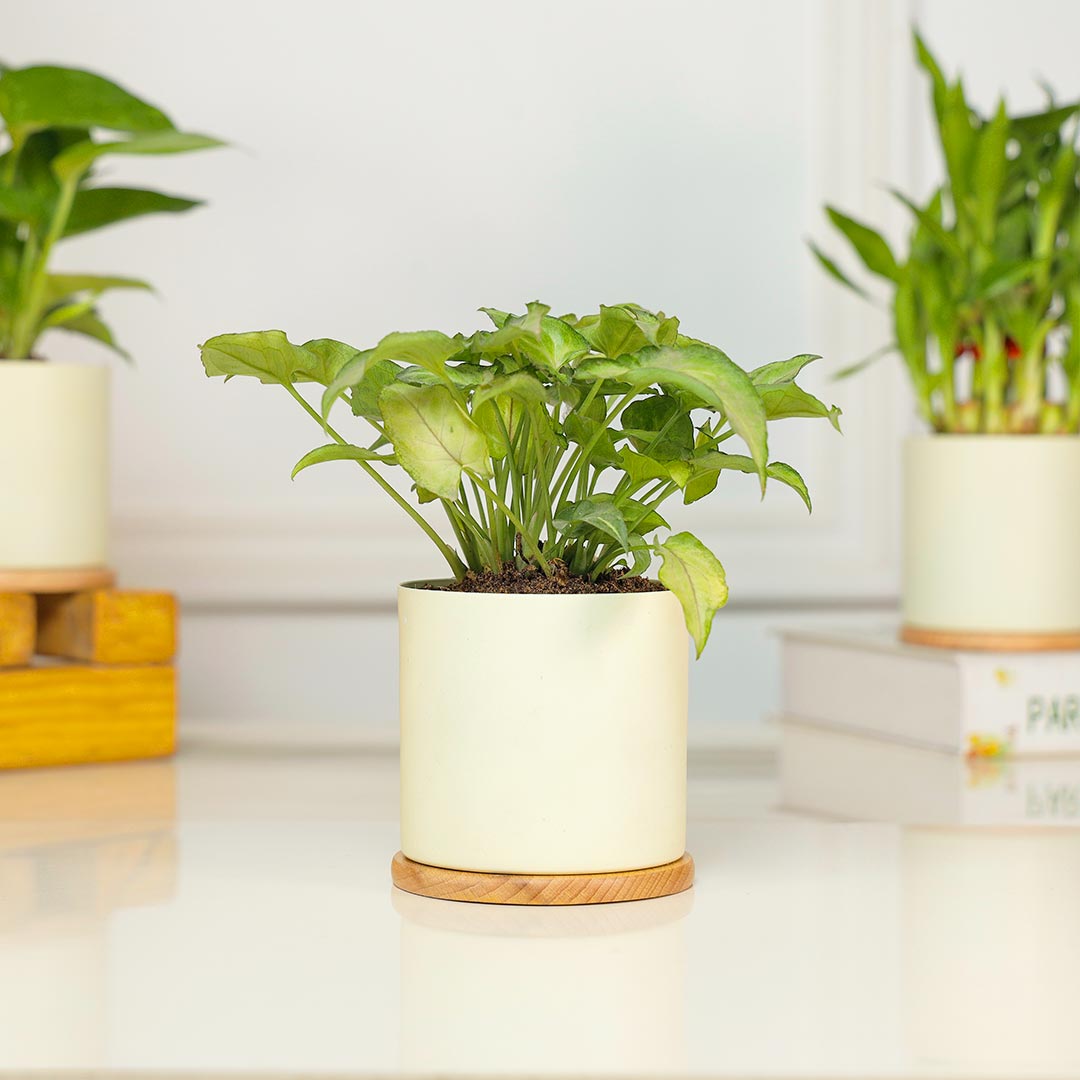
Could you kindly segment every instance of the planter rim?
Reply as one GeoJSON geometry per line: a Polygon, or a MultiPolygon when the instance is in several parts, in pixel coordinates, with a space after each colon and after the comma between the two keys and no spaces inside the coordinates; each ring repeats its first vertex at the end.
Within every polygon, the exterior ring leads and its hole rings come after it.
{"type": "Polygon", "coordinates": [[[1001,433],[997,434],[977,433],[950,433],[921,433],[906,436],[905,441],[909,443],[931,443],[935,442],[950,443],[997,443],[1008,440],[1013,440],[1037,443],[1080,440],[1080,433],[1001,433]]]}
{"type": "Polygon", "coordinates": [[[581,601],[653,597],[674,596],[667,588],[637,592],[579,593],[513,593],[491,592],[468,592],[426,588],[426,586],[449,584],[453,582],[453,578],[415,579],[399,583],[398,590],[421,593],[426,595],[476,599],[539,599],[569,601],[581,601]]]}

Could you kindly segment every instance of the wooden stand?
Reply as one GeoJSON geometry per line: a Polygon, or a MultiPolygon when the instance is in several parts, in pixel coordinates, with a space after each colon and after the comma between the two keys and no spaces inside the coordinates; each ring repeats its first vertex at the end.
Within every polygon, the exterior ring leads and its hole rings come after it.
{"type": "Polygon", "coordinates": [[[72,572],[75,577],[47,579],[22,572],[0,573],[0,582],[19,581],[22,592],[0,592],[0,769],[6,769],[162,757],[174,752],[176,727],[176,601],[170,594],[94,588],[65,592],[52,588],[62,581],[112,580],[112,571],[72,572]]]}
{"type": "Polygon", "coordinates": [[[964,651],[1023,652],[1052,651],[1066,651],[1080,649],[1080,631],[1072,632],[1044,633],[980,632],[924,629],[905,625],[901,629],[900,636],[902,641],[909,644],[964,651]]]}
{"type": "Polygon", "coordinates": [[[694,862],[688,854],[673,862],[652,868],[612,873],[552,875],[502,874],[461,871],[435,867],[412,861],[399,852],[392,859],[391,871],[394,885],[407,892],[438,899],[493,904],[552,906],[608,903],[656,898],[683,892],[694,884],[694,862]]]}

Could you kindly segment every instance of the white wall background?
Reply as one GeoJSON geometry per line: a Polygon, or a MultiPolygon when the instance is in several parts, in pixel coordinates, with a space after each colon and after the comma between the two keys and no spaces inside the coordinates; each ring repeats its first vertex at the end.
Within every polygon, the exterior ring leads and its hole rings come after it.
{"type": "MultiPolygon", "coordinates": [[[[690,332],[718,342],[747,367],[807,350],[824,353],[833,371],[883,340],[885,322],[823,280],[803,247],[807,233],[826,238],[819,206],[825,199],[894,228],[902,222],[881,186],[924,187],[938,165],[924,122],[926,91],[910,60],[908,25],[916,16],[949,69],[962,65],[980,102],[1005,85],[1018,103],[1038,104],[1028,76],[1041,71],[1068,97],[1079,95],[1080,5],[1063,0],[742,0],[547,0],[543,3],[309,0],[96,0],[0,0],[0,57],[12,65],[45,60],[96,68],[164,107],[182,126],[228,138],[233,150],[110,166],[111,176],[207,198],[211,205],[183,219],[150,219],[70,242],[60,256],[66,268],[145,275],[162,296],[116,297],[106,307],[137,366],[115,366],[115,559],[126,583],[177,588],[185,603],[183,678],[185,716],[391,727],[394,713],[393,583],[438,569],[438,559],[404,517],[348,465],[321,467],[289,483],[290,465],[321,437],[281,390],[204,379],[195,344],[220,331],[280,326],[296,340],[331,335],[363,346],[392,329],[478,327],[480,304],[513,309],[536,297],[570,311],[629,298],[679,314],[690,332]]],[[[779,488],[761,505],[748,478],[730,477],[719,496],[674,517],[698,529],[726,563],[733,597],[695,674],[695,724],[701,738],[723,722],[755,723],[776,703],[774,624],[877,622],[889,616],[896,591],[897,443],[912,422],[901,374],[887,362],[856,382],[830,385],[826,367],[807,383],[845,408],[843,439],[822,424],[792,421],[775,430],[774,453],[802,469],[816,498],[813,518],[779,488]]],[[[55,357],[101,359],[59,337],[47,344],[55,357]]]]}

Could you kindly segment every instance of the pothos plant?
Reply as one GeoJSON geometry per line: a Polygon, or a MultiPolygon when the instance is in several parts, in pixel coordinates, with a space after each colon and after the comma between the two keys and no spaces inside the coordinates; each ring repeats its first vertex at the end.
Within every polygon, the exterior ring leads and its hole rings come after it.
{"type": "Polygon", "coordinates": [[[333,441],[311,451],[296,464],[293,475],[318,462],[352,459],[409,515],[437,546],[455,577],[512,567],[550,576],[573,575],[594,581],[615,574],[641,574],[660,556],[659,581],[679,598],[700,656],[715,613],[727,600],[726,576],[719,560],[688,531],[657,540],[657,532],[669,528],[659,509],[672,496],[691,504],[712,493],[724,472],[752,474],[764,489],[770,479],[791,487],[811,509],[806,483],[792,465],[768,459],[767,423],[787,417],[822,417],[838,426],[838,412],[795,384],[796,375],[816,356],[802,355],[746,372],[714,346],[679,333],[679,319],[632,304],[602,307],[597,315],[552,317],[546,304],[530,303],[522,315],[484,308],[494,327],[468,335],[427,331],[388,334],[374,347],[361,350],[327,338],[295,345],[279,330],[216,336],[200,347],[207,376],[248,376],[283,387],[333,441]],[[396,466],[411,476],[417,503],[440,503],[456,548],[386,478],[396,466]],[[369,432],[346,438],[330,423],[331,410],[342,397],[369,432]],[[320,398],[309,402],[301,390],[310,383],[324,387],[320,398]],[[746,452],[731,452],[736,437],[746,452]]]}
{"type": "Polygon", "coordinates": [[[150,289],[148,283],[134,278],[80,273],[53,273],[50,268],[56,245],[69,238],[145,214],[182,212],[199,205],[198,201],[152,190],[96,183],[95,165],[107,156],[174,154],[222,145],[208,136],[180,132],[161,110],[94,73],[62,67],[38,66],[14,69],[0,67],[0,145],[7,144],[0,158],[0,359],[33,359],[39,335],[52,328],[88,337],[122,353],[96,306],[100,296],[110,289],[150,289]]]}
{"type": "MultiPolygon", "coordinates": [[[[923,204],[893,190],[914,219],[905,255],[897,256],[881,233],[829,206],[825,212],[869,272],[885,282],[892,296],[893,340],[848,372],[890,352],[900,353],[912,381],[921,416],[935,431],[950,433],[1074,433],[1080,430],[1080,198],[1077,148],[1079,103],[1057,105],[1051,95],[1045,110],[1014,116],[1001,99],[992,115],[984,116],[966,99],[962,78],[950,81],[917,33],[913,38],[917,61],[929,77],[933,110],[945,169],[944,179],[923,204]]],[[[826,272],[864,298],[870,295],[831,258],[811,244],[826,272]]]]}

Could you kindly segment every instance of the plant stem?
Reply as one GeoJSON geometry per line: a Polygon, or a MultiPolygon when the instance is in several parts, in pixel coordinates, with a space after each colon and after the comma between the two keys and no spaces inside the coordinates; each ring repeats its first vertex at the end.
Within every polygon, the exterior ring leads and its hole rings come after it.
{"type": "MultiPolygon", "coordinates": [[[[412,505],[367,461],[356,462],[400,507],[406,511],[435,544],[449,565],[455,577],[459,580],[463,577],[467,568],[456,553],[412,505]]],[[[282,383],[289,393],[334,441],[342,445],[348,445],[346,440],[339,435],[299,393],[291,383],[282,383]]]]}
{"type": "Polygon", "coordinates": [[[552,573],[550,565],[545,558],[533,536],[529,534],[520,520],[501,498],[486,485],[482,485],[482,488],[515,526],[522,538],[523,544],[531,550],[531,554],[546,575],[550,577],[552,573]]]}
{"type": "MultiPolygon", "coordinates": [[[[61,186],[50,224],[39,252],[32,259],[26,290],[20,294],[21,309],[14,322],[12,341],[12,352],[15,357],[29,357],[32,350],[43,305],[49,259],[54,245],[62,236],[70,214],[79,181],[79,175],[64,181],[61,186]]],[[[32,249],[28,238],[26,252],[32,249]]]]}

